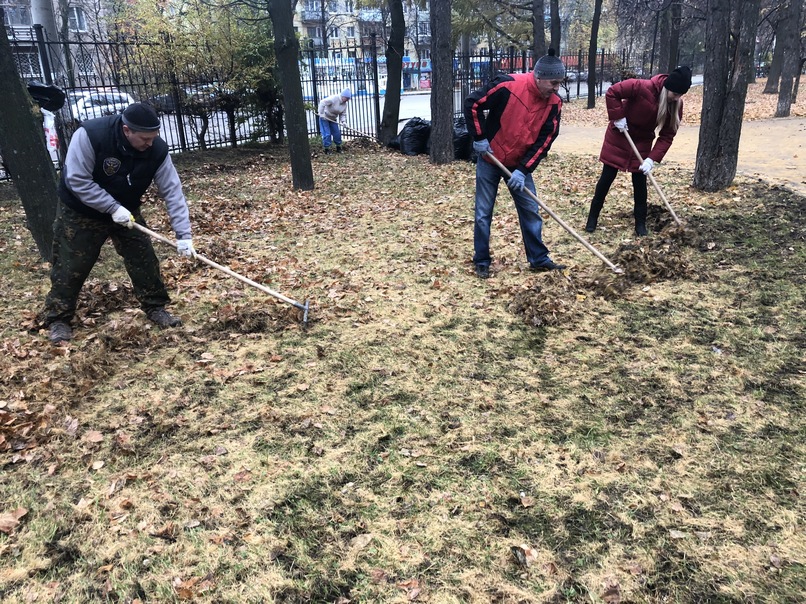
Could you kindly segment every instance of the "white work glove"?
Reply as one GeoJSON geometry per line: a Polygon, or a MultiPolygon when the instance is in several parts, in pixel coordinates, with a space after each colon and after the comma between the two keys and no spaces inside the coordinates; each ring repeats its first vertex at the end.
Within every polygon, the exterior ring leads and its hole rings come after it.
{"type": "Polygon", "coordinates": [[[196,258],[196,252],[193,246],[192,239],[177,240],[177,251],[179,255],[189,257],[196,258]]]}
{"type": "Polygon", "coordinates": [[[487,139],[483,139],[481,140],[473,142],[473,148],[475,152],[479,155],[483,155],[487,153],[492,154],[492,151],[489,143],[487,139]]]}
{"type": "Polygon", "coordinates": [[[134,222],[134,218],[131,212],[123,206],[119,206],[112,215],[112,218],[115,223],[132,228],[132,223],[134,222]]]}
{"type": "Polygon", "coordinates": [[[654,165],[654,161],[650,158],[646,158],[641,165],[639,169],[644,175],[648,175],[652,170],[654,165]]]}
{"type": "Polygon", "coordinates": [[[627,121],[625,117],[617,120],[616,119],[613,123],[614,127],[616,127],[620,132],[624,132],[628,131],[627,121]]]}
{"type": "Polygon", "coordinates": [[[343,115],[341,115],[339,119],[340,124],[342,125],[346,125],[346,117],[343,115]]]}

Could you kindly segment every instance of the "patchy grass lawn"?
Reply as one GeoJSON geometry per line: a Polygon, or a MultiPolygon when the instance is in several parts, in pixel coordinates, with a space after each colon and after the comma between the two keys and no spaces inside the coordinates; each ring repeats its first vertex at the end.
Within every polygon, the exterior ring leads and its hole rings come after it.
{"type": "MultiPolygon", "coordinates": [[[[503,186],[494,225],[492,279],[476,280],[472,268],[473,166],[465,162],[435,168],[426,160],[353,145],[345,155],[315,158],[316,191],[294,193],[282,148],[200,153],[179,158],[200,253],[298,300],[311,300],[311,325],[303,330],[297,310],[204,265],[195,265],[156,243],[183,328],[159,332],[138,309],[120,261],[109,247],[84,290],[73,343],[51,347],[37,317],[49,286],[47,265],[38,259],[18,202],[7,192],[0,205],[0,263],[4,309],[0,322],[0,596],[6,602],[473,602],[796,602],[806,593],[804,518],[804,247],[806,199],[759,182],[741,181],[722,193],[704,194],[689,187],[691,172],[664,168],[656,175],[687,229],[676,231],[651,190],[650,238],[633,241],[629,179],[617,179],[591,244],[629,271],[618,278],[550,219],[543,232],[554,259],[570,265],[563,275],[528,273],[515,212],[503,186]]],[[[551,208],[581,232],[597,173],[584,158],[551,156],[538,170],[538,191],[551,208]]],[[[145,213],[152,229],[170,235],[163,209],[152,205],[145,213]]]]}

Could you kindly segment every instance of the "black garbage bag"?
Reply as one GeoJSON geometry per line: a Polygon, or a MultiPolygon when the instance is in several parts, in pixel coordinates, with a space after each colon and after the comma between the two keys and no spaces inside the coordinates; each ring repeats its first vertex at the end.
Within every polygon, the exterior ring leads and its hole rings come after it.
{"type": "Polygon", "coordinates": [[[399,136],[395,136],[394,138],[389,141],[389,143],[387,143],[387,147],[397,151],[398,150],[400,150],[400,140],[399,136]]]}
{"type": "Polygon", "coordinates": [[[428,153],[428,146],[431,130],[431,122],[418,117],[413,117],[407,122],[399,134],[400,146],[401,152],[411,156],[428,153]]]}
{"type": "Polygon", "coordinates": [[[473,152],[472,144],[473,139],[466,126],[465,117],[461,116],[454,120],[453,135],[454,157],[457,160],[469,160],[473,152]]]}
{"type": "Polygon", "coordinates": [[[38,81],[32,81],[27,84],[28,92],[41,108],[51,112],[55,112],[61,109],[64,105],[66,97],[65,93],[59,88],[53,85],[48,85],[38,81]]]}

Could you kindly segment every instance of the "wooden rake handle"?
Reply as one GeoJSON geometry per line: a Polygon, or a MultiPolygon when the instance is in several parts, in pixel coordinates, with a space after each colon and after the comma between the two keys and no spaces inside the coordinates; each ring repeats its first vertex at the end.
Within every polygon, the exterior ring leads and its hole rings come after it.
{"type": "MultiPolygon", "coordinates": [[[[650,171],[647,175],[663,202],[665,206],[672,216],[675,221],[678,225],[682,224],[680,220],[669,203],[651,172],[650,171]]],[[[639,161],[639,162],[643,163],[644,159],[638,150],[627,130],[622,131],[627,139],[627,140],[639,161]]]]}
{"type": "MultiPolygon", "coordinates": [[[[578,241],[589,251],[606,264],[611,270],[617,274],[622,274],[623,270],[610,261],[590,243],[581,236],[570,226],[537,197],[537,195],[524,186],[524,191],[537,203],[539,207],[545,211],[562,227],[578,241]]],[[[486,157],[503,172],[507,179],[511,178],[511,173],[492,153],[487,153],[486,157]]]]}
{"type": "MultiPolygon", "coordinates": [[[[307,322],[308,307],[309,303],[302,304],[246,277],[228,268],[213,261],[198,253],[193,256],[198,260],[239,280],[244,283],[272,296],[296,307],[304,311],[304,315],[303,322],[307,322]]],[[[145,233],[153,238],[169,245],[177,249],[177,242],[161,235],[135,222],[132,222],[132,227],[145,233]]]]}

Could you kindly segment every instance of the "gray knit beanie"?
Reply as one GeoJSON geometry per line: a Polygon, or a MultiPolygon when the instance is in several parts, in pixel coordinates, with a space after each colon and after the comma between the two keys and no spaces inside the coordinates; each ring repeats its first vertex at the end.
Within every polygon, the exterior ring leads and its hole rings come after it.
{"type": "Polygon", "coordinates": [[[547,55],[543,56],[536,62],[534,70],[535,77],[546,80],[560,80],[565,78],[566,70],[561,60],[555,56],[555,50],[550,48],[547,55]]]}

